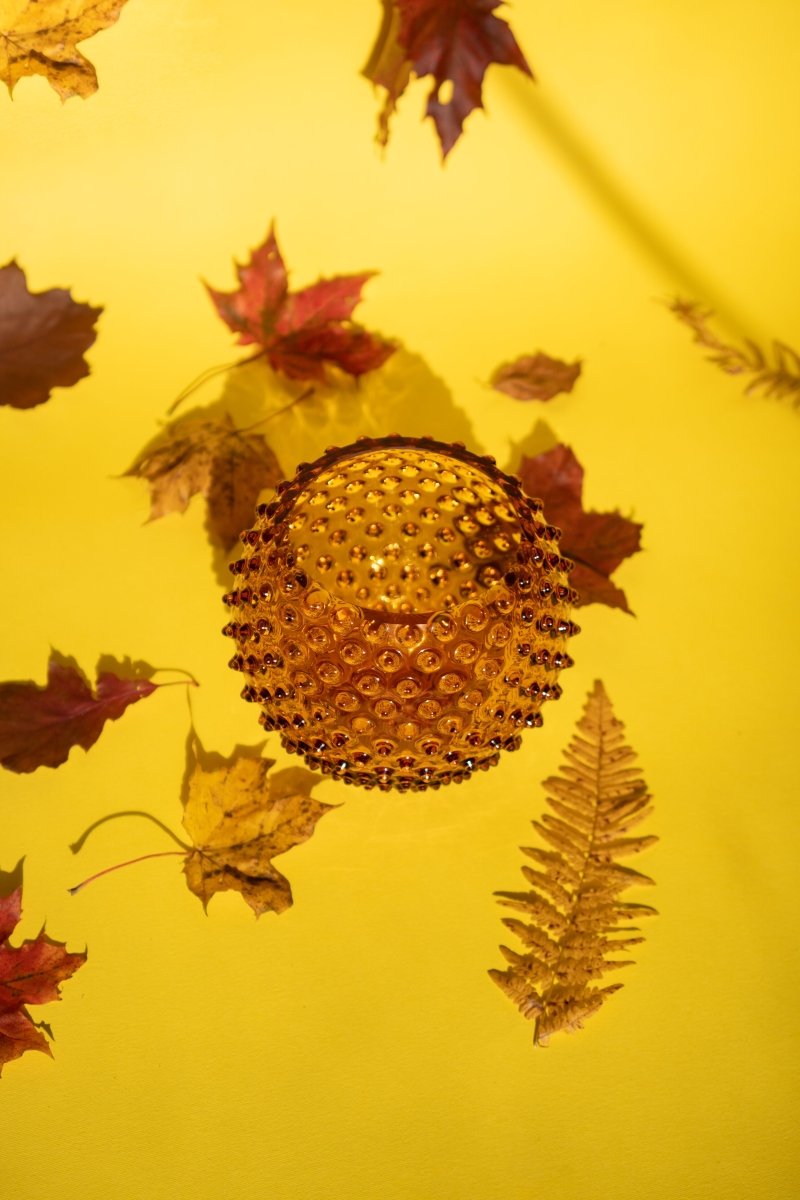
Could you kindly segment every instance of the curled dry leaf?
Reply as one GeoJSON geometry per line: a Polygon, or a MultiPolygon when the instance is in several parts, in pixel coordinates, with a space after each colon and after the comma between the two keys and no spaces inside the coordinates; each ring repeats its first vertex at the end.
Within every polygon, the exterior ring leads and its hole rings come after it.
{"type": "Polygon", "coordinates": [[[531,887],[528,892],[497,892],[502,904],[521,913],[526,920],[506,918],[503,923],[523,941],[524,954],[500,947],[509,965],[506,970],[492,970],[488,973],[528,1019],[534,1020],[534,1044],[545,1044],[554,1032],[577,1030],[621,984],[599,987],[595,983],[605,972],[631,965],[632,959],[609,958],[644,940],[631,922],[656,913],[649,905],[621,901],[618,895],[632,885],[652,885],[652,879],[617,862],[619,858],[642,851],[658,839],[652,835],[626,838],[627,831],[651,814],[650,797],[639,769],[631,765],[636,755],[624,742],[624,726],[614,715],[602,682],[596,681],[558,775],[547,779],[543,784],[552,813],[545,813],[540,822],[533,821],[534,829],[551,848],[525,847],[523,851],[536,867],[524,866],[521,871],[531,887]]]}
{"type": "Polygon", "coordinates": [[[226,549],[234,544],[242,530],[251,524],[259,494],[263,489],[274,487],[282,477],[281,469],[273,452],[263,436],[251,430],[238,430],[229,414],[213,419],[200,414],[191,414],[168,424],[164,430],[139,456],[124,475],[147,479],[151,492],[150,520],[185,511],[191,498],[198,493],[207,498],[209,527],[213,538],[226,549]]]}
{"type": "Polygon", "coordinates": [[[289,291],[287,271],[272,227],[265,242],[253,252],[248,265],[235,264],[240,287],[229,294],[206,287],[221,319],[237,334],[239,345],[258,345],[273,368],[292,379],[325,382],[325,366],[334,366],[352,376],[359,376],[382,365],[395,350],[395,345],[363,329],[352,321],[353,311],[360,302],[362,288],[375,271],[323,280],[296,292],[289,291]]]}
{"type": "Polygon", "coordinates": [[[99,669],[94,693],[81,670],[52,651],[48,667],[48,680],[44,688],[30,681],[0,683],[0,766],[19,773],[29,773],[42,766],[54,768],[66,761],[72,747],[77,745],[87,750],[97,741],[107,720],[117,720],[130,705],[151,694],[159,687],[147,677],[147,670],[139,669],[128,679],[112,671],[99,669]]]}
{"type": "Polygon", "coordinates": [[[792,348],[777,340],[773,340],[771,352],[766,352],[756,343],[748,339],[740,346],[726,343],[714,332],[709,323],[714,314],[696,302],[676,298],[669,305],[670,311],[694,332],[694,341],[712,352],[705,356],[725,373],[735,375],[741,374],[751,376],[745,388],[746,396],[760,392],[769,397],[784,398],[791,397],[794,407],[800,407],[800,355],[792,348]]]}
{"type": "Polygon", "coordinates": [[[435,124],[445,159],[463,131],[464,121],[474,109],[482,107],[482,85],[486,70],[493,63],[515,66],[529,77],[532,73],[508,24],[494,14],[502,0],[383,0],[383,20],[376,42],[363,73],[374,85],[385,89],[386,95],[378,126],[378,143],[384,147],[388,141],[390,119],[413,74],[419,77],[430,75],[433,80],[426,111],[435,124]]]}
{"type": "Polygon", "coordinates": [[[77,44],[114,24],[127,0],[47,0],[46,4],[37,0],[27,0],[17,11],[8,25],[0,28],[0,79],[8,86],[10,94],[21,77],[37,74],[43,75],[63,101],[73,96],[87,97],[97,90],[98,84],[94,66],[77,50],[77,44]]]}
{"type": "Polygon", "coordinates": [[[545,519],[562,531],[559,551],[575,563],[569,582],[580,594],[579,604],[601,603],[631,613],[624,591],[611,581],[610,576],[623,560],[639,550],[642,525],[613,512],[584,511],[582,505],[583,469],[569,446],[561,444],[533,458],[523,457],[519,473],[524,488],[528,495],[543,500],[545,519]]]}
{"type": "Polygon", "coordinates": [[[551,357],[540,351],[533,355],[522,356],[512,362],[502,365],[495,370],[490,381],[494,388],[516,399],[524,401],[549,401],[559,394],[571,391],[581,372],[581,364],[579,360],[571,364],[551,357]]]}
{"type": "Polygon", "coordinates": [[[56,288],[37,293],[28,290],[25,274],[14,260],[0,268],[0,404],[25,409],[40,405],[48,399],[52,388],[72,386],[90,372],[83,356],[96,339],[95,323],[103,310],[72,300],[69,290],[56,288]]]}
{"type": "Polygon", "coordinates": [[[202,902],[205,909],[216,891],[237,890],[258,917],[266,911],[282,912],[293,903],[290,883],[274,866],[271,860],[311,837],[320,818],[334,806],[323,804],[311,795],[312,788],[320,782],[320,776],[301,768],[291,768],[269,775],[275,761],[261,758],[261,746],[239,748],[229,759],[206,754],[195,738],[192,749],[183,823],[193,845],[184,866],[188,887],[202,902]]]}
{"type": "MultiPolygon", "coordinates": [[[[38,1050],[51,1055],[50,1045],[41,1025],[36,1025],[27,1010],[27,1004],[39,1005],[60,999],[60,984],[71,976],[86,960],[86,953],[68,953],[64,944],[53,941],[42,932],[36,939],[24,941],[20,946],[12,946],[9,940],[20,920],[22,908],[22,885],[7,890],[0,877],[0,1073],[4,1064],[17,1058],[29,1050],[38,1050]]],[[[12,875],[20,876],[22,863],[12,875]]]]}

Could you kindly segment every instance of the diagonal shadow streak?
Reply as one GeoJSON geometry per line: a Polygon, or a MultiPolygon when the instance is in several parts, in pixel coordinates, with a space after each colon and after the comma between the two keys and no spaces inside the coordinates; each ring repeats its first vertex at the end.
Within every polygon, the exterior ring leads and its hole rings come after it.
{"type": "Polygon", "coordinates": [[[656,265],[670,277],[681,294],[709,306],[730,331],[741,338],[754,329],[754,322],[721,294],[714,283],[693,266],[688,255],[656,220],[650,216],[593,148],[589,142],[552,99],[523,79],[517,80],[510,72],[503,72],[502,81],[506,94],[528,125],[532,125],[554,148],[556,152],[630,239],[636,242],[656,265]]]}

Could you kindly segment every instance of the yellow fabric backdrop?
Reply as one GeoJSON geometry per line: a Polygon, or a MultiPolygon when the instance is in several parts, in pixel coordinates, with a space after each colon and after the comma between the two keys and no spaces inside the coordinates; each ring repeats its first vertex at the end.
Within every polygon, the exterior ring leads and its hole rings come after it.
{"type": "Polygon", "coordinates": [[[0,94],[0,263],[16,255],[35,289],[68,285],[79,299],[105,305],[89,378],[30,413],[0,409],[2,562],[0,679],[43,678],[50,644],[92,670],[101,652],[190,668],[203,683],[192,699],[203,743],[224,753],[261,733],[226,664],[222,611],[200,505],[147,527],[145,485],[119,479],[183,385],[204,367],[236,356],[197,279],[231,286],[231,257],[243,259],[274,217],[294,282],[375,267],[360,314],[368,326],[402,339],[411,357],[364,386],[363,406],[326,400],[268,427],[286,472],[333,441],[376,429],[459,437],[511,464],[522,445],[546,445],[542,419],[585,463],[589,504],[623,509],[645,523],[645,551],[619,570],[637,619],[596,606],[584,611],[563,698],[516,756],[462,788],[400,798],[322,784],[321,798],[345,805],[284,861],[296,907],[255,922],[237,896],[215,898],[206,917],[169,858],[107,877],[73,899],[66,886],[118,859],[169,847],[155,828],[132,819],[104,825],[75,860],[67,847],[90,822],[117,808],[146,808],[177,829],[188,712],[178,688],[148,698],[60,769],[0,778],[0,868],[26,857],[24,927],[90,950],[59,1005],[40,1011],[55,1032],[54,1061],[32,1053],[5,1068],[0,1088],[0,1184],[19,1200],[253,1196],[300,1200],[784,1199],[797,1189],[797,503],[798,414],[786,403],[751,398],[708,363],[658,300],[694,288],[727,314],[729,332],[798,343],[800,10],[791,0],[518,4],[506,12],[539,80],[537,87],[498,68],[489,72],[485,103],[442,171],[430,124],[420,125],[424,85],[405,97],[384,161],[372,145],[377,102],[359,74],[380,18],[374,0],[280,4],[131,0],[117,25],[82,47],[99,69],[100,92],[62,106],[43,80],[22,80],[12,101],[0,94]],[[530,1028],[487,977],[504,937],[493,889],[513,888],[543,793],[596,676],[603,679],[655,795],[658,844],[638,865],[656,877],[659,912],[621,990],[581,1033],[533,1051],[530,1028]],[[504,399],[484,386],[496,364],[537,348],[585,363],[576,391],[545,408],[504,399]]]}

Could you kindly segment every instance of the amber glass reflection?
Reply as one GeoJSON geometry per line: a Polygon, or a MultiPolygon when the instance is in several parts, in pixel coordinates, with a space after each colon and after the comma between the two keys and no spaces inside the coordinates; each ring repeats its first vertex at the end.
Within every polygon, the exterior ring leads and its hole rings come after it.
{"type": "Polygon", "coordinates": [[[300,464],[293,480],[279,485],[275,501],[259,507],[254,527],[243,534],[244,555],[230,567],[238,585],[223,598],[233,617],[223,631],[238,643],[230,667],[245,674],[244,699],[261,705],[261,725],[280,732],[284,747],[303,756],[307,764],[348,782],[382,789],[417,790],[463,780],[497,763],[501,750],[518,750],[521,731],[542,724],[541,704],[559,697],[558,673],[573,663],[565,647],[578,628],[569,617],[576,596],[567,581],[571,564],[558,554],[558,531],[546,523],[540,502],[524,496],[518,480],[461,446],[396,435],[327,450],[314,464],[300,464]]]}

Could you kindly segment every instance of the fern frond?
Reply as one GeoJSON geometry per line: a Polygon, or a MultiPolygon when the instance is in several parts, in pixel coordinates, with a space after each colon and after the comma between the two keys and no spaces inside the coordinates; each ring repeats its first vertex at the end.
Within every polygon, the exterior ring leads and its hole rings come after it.
{"type": "Polygon", "coordinates": [[[795,407],[800,406],[800,355],[792,348],[777,340],[772,341],[771,356],[751,339],[743,338],[743,347],[726,343],[709,327],[709,320],[714,316],[713,311],[705,309],[695,302],[677,298],[667,305],[677,317],[694,332],[694,341],[712,352],[705,356],[727,374],[744,374],[752,376],[744,389],[745,395],[752,395],[760,391],[767,397],[783,398],[791,397],[795,407]]]}
{"type": "Polygon", "coordinates": [[[499,902],[528,918],[504,917],[503,924],[520,939],[525,949],[522,953],[500,946],[508,967],[488,974],[534,1025],[534,1045],[545,1045],[554,1032],[577,1030],[621,984],[598,987],[595,983],[605,972],[632,965],[632,959],[613,957],[644,940],[631,922],[656,913],[649,905],[620,901],[619,894],[631,886],[653,886],[651,878],[615,860],[639,852],[658,840],[654,835],[625,836],[651,812],[650,798],[639,768],[629,765],[637,756],[624,742],[624,726],[614,715],[602,682],[596,681],[558,774],[542,784],[551,810],[532,826],[551,849],[523,846],[522,851],[539,869],[523,864],[522,873],[531,890],[525,892],[496,892],[499,902]]]}

